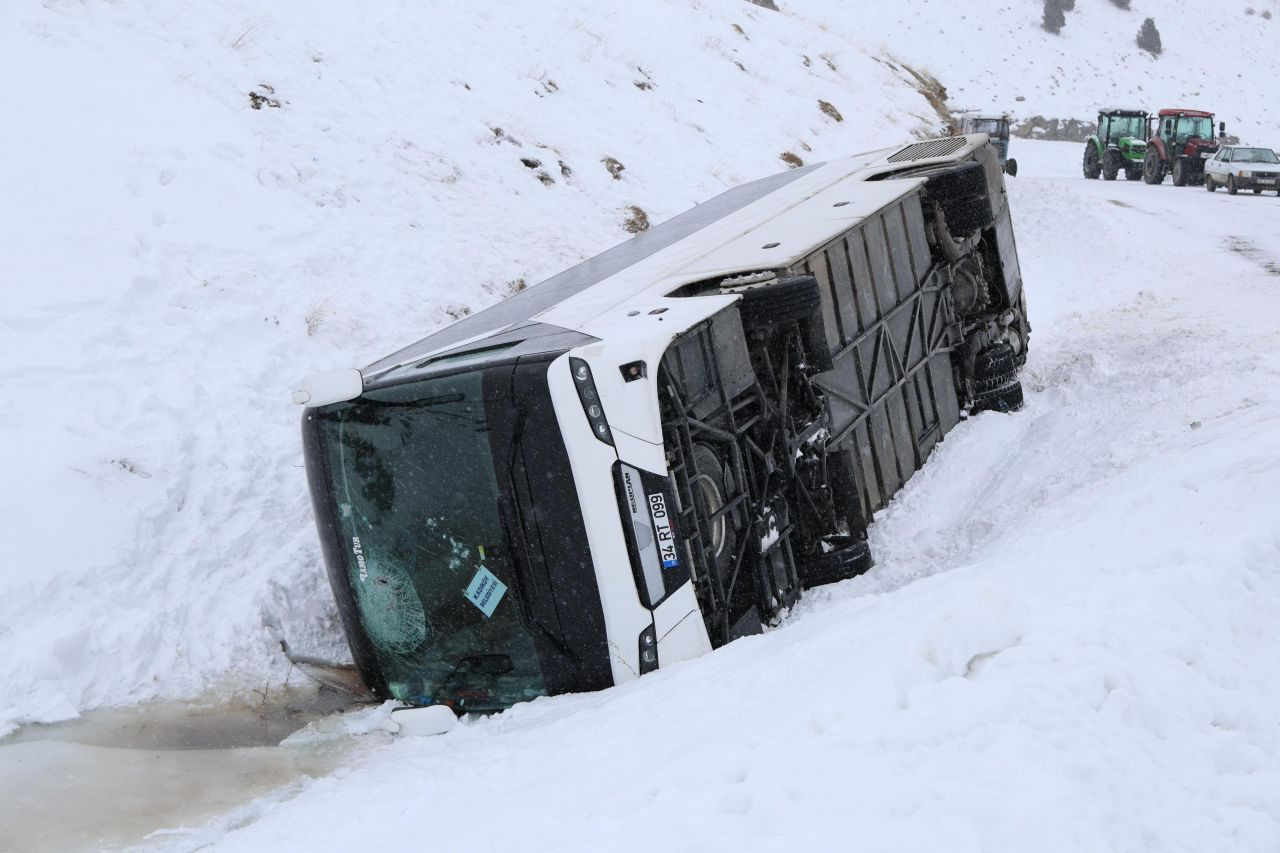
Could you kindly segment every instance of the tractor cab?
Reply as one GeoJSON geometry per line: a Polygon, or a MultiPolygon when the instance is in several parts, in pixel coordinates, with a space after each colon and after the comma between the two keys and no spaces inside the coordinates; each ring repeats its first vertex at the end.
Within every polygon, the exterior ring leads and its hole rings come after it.
{"type": "Polygon", "coordinates": [[[1125,140],[1135,140],[1139,147],[1145,147],[1145,135],[1150,115],[1144,110],[1113,109],[1099,113],[1099,138],[1109,146],[1114,145],[1118,146],[1125,140]]]}
{"type": "Polygon", "coordinates": [[[1149,115],[1145,110],[1133,109],[1109,108],[1098,111],[1097,133],[1088,138],[1084,152],[1083,169],[1085,177],[1095,179],[1101,176],[1106,180],[1115,180],[1122,170],[1127,180],[1135,180],[1141,177],[1149,115]]]}
{"type": "Polygon", "coordinates": [[[965,113],[960,117],[962,134],[986,134],[997,151],[1001,167],[1007,175],[1017,176],[1017,161],[1008,157],[1011,127],[1011,118],[1006,114],[965,113]]]}
{"type": "MultiPolygon", "coordinates": [[[[1149,183],[1161,183],[1166,174],[1172,174],[1174,185],[1200,184],[1203,180],[1205,162],[1217,152],[1219,143],[1214,134],[1214,115],[1206,111],[1178,109],[1162,109],[1149,121],[1150,129],[1144,164],[1144,180],[1149,183]]],[[[1219,134],[1225,137],[1225,123],[1220,123],[1219,134]]]]}

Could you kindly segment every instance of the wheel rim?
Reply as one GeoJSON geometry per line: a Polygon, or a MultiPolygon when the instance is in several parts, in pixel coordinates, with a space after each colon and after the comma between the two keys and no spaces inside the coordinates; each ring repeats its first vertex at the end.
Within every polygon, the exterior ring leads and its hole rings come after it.
{"type": "MultiPolygon", "coordinates": [[[[699,491],[708,510],[708,515],[713,515],[723,507],[723,498],[716,483],[709,475],[699,474],[695,479],[694,485],[699,491]]],[[[724,552],[726,541],[726,519],[724,515],[720,515],[713,523],[711,533],[713,558],[718,559],[724,552]]]]}

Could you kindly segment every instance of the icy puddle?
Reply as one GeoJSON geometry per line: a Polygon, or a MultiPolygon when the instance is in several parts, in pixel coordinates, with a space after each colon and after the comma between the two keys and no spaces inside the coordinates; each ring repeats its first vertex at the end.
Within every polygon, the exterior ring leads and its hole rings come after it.
{"type": "Polygon", "coordinates": [[[296,691],[261,705],[205,706],[170,702],[92,712],[67,723],[28,726],[0,741],[0,851],[49,851],[116,850],[139,846],[181,845],[181,826],[195,827],[269,792],[330,772],[360,741],[347,736],[284,739],[305,726],[349,707],[350,699],[327,691],[296,691]]]}

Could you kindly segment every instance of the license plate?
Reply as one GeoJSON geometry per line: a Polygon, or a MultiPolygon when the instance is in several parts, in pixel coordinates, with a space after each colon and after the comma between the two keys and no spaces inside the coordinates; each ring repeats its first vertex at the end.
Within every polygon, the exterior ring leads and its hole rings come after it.
{"type": "Polygon", "coordinates": [[[679,566],[674,537],[665,504],[665,498],[662,492],[648,495],[650,514],[653,522],[660,559],[664,568],[671,568],[679,566]]]}
{"type": "Polygon", "coordinates": [[[1203,159],[1207,159],[1211,156],[1211,152],[1202,152],[1198,155],[1203,159]]]}
{"type": "Polygon", "coordinates": [[[1274,185],[1277,181],[1274,179],[1258,179],[1257,183],[1261,185],[1274,185]]]}

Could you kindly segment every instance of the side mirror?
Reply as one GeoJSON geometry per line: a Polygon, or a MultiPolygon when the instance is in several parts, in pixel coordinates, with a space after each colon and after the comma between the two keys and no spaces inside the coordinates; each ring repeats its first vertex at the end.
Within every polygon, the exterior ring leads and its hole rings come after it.
{"type": "Polygon", "coordinates": [[[452,709],[443,705],[433,705],[425,707],[398,708],[390,713],[390,722],[394,724],[393,733],[410,737],[433,736],[445,734],[457,724],[458,718],[452,709]]]}
{"type": "Polygon", "coordinates": [[[1226,133],[1226,129],[1225,122],[1219,122],[1219,136],[1225,139],[1226,133]]]}
{"type": "Polygon", "coordinates": [[[358,369],[342,369],[311,376],[302,381],[299,388],[292,393],[293,403],[311,408],[354,399],[363,392],[363,377],[358,369]]]}

